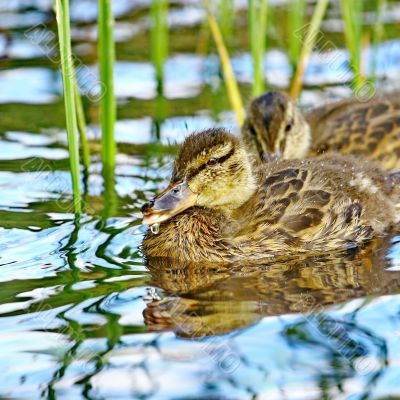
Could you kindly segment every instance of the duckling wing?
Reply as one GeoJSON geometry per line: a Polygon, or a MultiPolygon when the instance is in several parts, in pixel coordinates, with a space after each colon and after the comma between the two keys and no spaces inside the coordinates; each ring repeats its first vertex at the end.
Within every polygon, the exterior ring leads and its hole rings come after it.
{"type": "Polygon", "coordinates": [[[251,203],[247,205],[248,209],[240,211],[249,218],[247,223],[242,222],[244,227],[239,233],[239,241],[244,240],[245,244],[253,247],[254,251],[260,251],[263,247],[276,254],[286,251],[324,251],[340,247],[346,247],[370,238],[375,234],[382,233],[392,222],[392,203],[374,182],[368,176],[361,175],[364,171],[351,172],[355,162],[353,158],[335,156],[330,158],[326,157],[302,162],[286,161],[278,162],[271,170],[251,203]]]}

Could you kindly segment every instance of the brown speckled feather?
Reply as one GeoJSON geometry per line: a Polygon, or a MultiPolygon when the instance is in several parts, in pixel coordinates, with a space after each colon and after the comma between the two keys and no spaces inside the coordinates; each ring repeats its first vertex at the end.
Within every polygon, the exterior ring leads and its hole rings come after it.
{"type": "Polygon", "coordinates": [[[335,151],[344,154],[353,154],[362,155],[371,160],[377,161],[383,166],[385,170],[389,170],[400,167],[400,97],[392,95],[391,97],[379,98],[363,103],[353,99],[343,101],[320,107],[306,115],[306,120],[310,125],[313,138],[313,144],[309,155],[316,155],[331,151],[335,151]]]}
{"type": "Polygon", "coordinates": [[[322,251],[355,243],[371,237],[373,233],[382,233],[386,227],[396,220],[396,212],[390,196],[396,197],[394,188],[391,183],[393,178],[389,178],[371,163],[361,163],[353,158],[336,155],[332,155],[306,161],[278,161],[268,164],[266,170],[267,174],[255,197],[237,211],[238,224],[245,227],[237,232],[234,241],[242,247],[250,245],[257,254],[266,249],[273,254],[280,254],[285,251],[295,252],[312,251],[322,251]],[[241,215],[251,215],[251,220],[241,221],[241,215]]]}

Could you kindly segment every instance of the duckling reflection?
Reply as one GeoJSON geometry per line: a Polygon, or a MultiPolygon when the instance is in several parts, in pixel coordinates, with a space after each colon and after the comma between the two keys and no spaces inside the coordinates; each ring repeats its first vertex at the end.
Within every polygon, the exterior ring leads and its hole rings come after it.
{"type": "Polygon", "coordinates": [[[400,289],[400,273],[386,271],[387,262],[385,255],[390,245],[390,239],[380,239],[372,242],[370,246],[361,251],[355,250],[334,254],[285,260],[263,265],[237,264],[199,264],[188,262],[179,262],[164,258],[149,259],[147,264],[152,276],[152,285],[164,290],[166,295],[164,299],[151,302],[144,311],[145,323],[151,331],[172,330],[182,337],[201,337],[226,333],[243,328],[258,321],[264,317],[295,313],[311,313],[329,305],[338,304],[350,299],[371,295],[378,295],[392,293],[400,289]]]}

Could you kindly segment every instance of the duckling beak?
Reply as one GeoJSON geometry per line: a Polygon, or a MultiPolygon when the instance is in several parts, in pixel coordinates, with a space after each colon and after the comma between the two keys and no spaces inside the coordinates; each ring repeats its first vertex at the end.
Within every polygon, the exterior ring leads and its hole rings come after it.
{"type": "Polygon", "coordinates": [[[197,196],[196,194],[192,192],[186,181],[170,184],[168,188],[157,196],[142,208],[143,218],[143,224],[149,226],[163,222],[196,204],[197,196]]]}

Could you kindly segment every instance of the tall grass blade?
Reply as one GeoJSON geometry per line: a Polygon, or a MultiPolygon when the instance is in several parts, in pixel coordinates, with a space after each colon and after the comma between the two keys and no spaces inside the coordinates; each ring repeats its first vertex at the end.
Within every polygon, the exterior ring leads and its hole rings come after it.
{"type": "Polygon", "coordinates": [[[116,115],[116,104],[114,92],[114,73],[115,49],[113,35],[114,17],[113,19],[111,0],[99,0],[99,13],[98,18],[99,40],[99,53],[101,85],[101,101],[100,108],[102,135],[102,155],[103,169],[110,170],[114,169],[115,165],[115,160],[116,148],[114,136],[114,132],[116,115]]]}
{"type": "Polygon", "coordinates": [[[297,66],[297,62],[299,58],[303,39],[300,34],[292,34],[294,33],[299,33],[304,25],[304,20],[307,3],[307,0],[293,0],[289,2],[288,9],[288,30],[291,34],[289,34],[289,40],[288,44],[289,48],[289,59],[293,69],[295,70],[297,66]]]}
{"type": "Polygon", "coordinates": [[[362,41],[362,0],[355,0],[351,1],[345,0],[340,0],[341,9],[344,26],[344,33],[346,46],[350,54],[350,64],[354,74],[353,85],[353,89],[356,94],[360,91],[365,81],[362,70],[361,63],[362,41]]]}
{"type": "Polygon", "coordinates": [[[157,95],[154,101],[154,114],[152,129],[152,135],[154,140],[159,141],[161,138],[161,131],[163,123],[167,117],[168,104],[167,100],[161,93],[157,93],[157,95]]]}
{"type": "Polygon", "coordinates": [[[302,86],[304,73],[309,60],[310,55],[316,41],[319,32],[320,26],[324,17],[329,1],[330,0],[318,0],[317,4],[314,11],[310,24],[309,24],[301,50],[297,66],[292,82],[290,93],[291,98],[295,100],[297,99],[300,93],[302,86]]]}
{"type": "Polygon", "coordinates": [[[79,152],[77,133],[76,109],[75,104],[75,74],[72,56],[70,37],[70,28],[69,5],[68,0],[56,0],[56,12],[58,31],[64,92],[64,96],[68,142],[73,194],[74,211],[78,215],[81,211],[79,152]]]}
{"type": "Polygon", "coordinates": [[[226,87],[227,87],[228,96],[232,106],[236,114],[237,120],[240,125],[242,125],[245,117],[243,105],[240,93],[236,79],[234,75],[229,56],[220,30],[218,24],[209,7],[207,1],[205,1],[209,26],[218,52],[224,74],[226,87]]]}
{"type": "Polygon", "coordinates": [[[376,79],[377,62],[379,54],[379,50],[378,45],[382,41],[384,34],[384,28],[383,17],[385,13],[387,4],[387,0],[377,0],[377,5],[376,10],[377,16],[373,31],[372,42],[373,49],[371,71],[371,78],[374,82],[376,79]]]}
{"type": "Polygon", "coordinates": [[[268,0],[260,0],[259,13],[259,30],[260,28],[261,41],[259,46],[260,52],[260,53],[263,57],[266,49],[267,22],[268,20],[268,15],[269,5],[268,0]]]}
{"type": "Polygon", "coordinates": [[[85,117],[82,100],[79,89],[76,79],[75,80],[74,85],[75,105],[76,107],[77,123],[81,146],[82,156],[82,162],[87,175],[90,165],[90,153],[89,146],[86,133],[86,124],[85,117]]]}
{"type": "Polygon", "coordinates": [[[168,24],[167,20],[168,10],[168,5],[167,0],[152,0],[151,13],[153,24],[153,28],[151,32],[151,42],[152,58],[156,71],[156,76],[158,93],[163,93],[163,76],[164,64],[168,54],[168,24]]]}
{"type": "Polygon", "coordinates": [[[253,85],[252,92],[253,96],[257,96],[264,92],[265,88],[263,69],[263,61],[266,45],[266,32],[267,10],[268,4],[267,0],[248,0],[249,20],[249,31],[250,43],[253,65],[253,85]]]}

